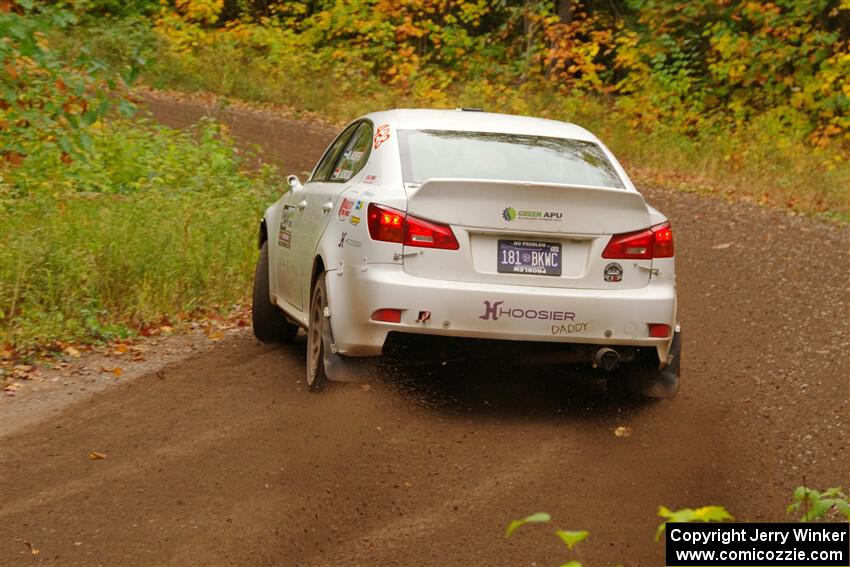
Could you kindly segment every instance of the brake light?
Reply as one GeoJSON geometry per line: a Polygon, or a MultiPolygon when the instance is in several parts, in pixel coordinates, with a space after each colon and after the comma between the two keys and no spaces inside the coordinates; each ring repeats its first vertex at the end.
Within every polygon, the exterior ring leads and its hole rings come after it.
{"type": "Polygon", "coordinates": [[[404,219],[405,215],[403,212],[388,208],[378,206],[374,204],[369,204],[367,217],[369,232],[372,239],[382,241],[402,243],[404,239],[404,219]]]}
{"type": "Polygon", "coordinates": [[[459,244],[449,226],[418,218],[397,210],[372,203],[368,208],[367,218],[370,236],[374,240],[402,243],[406,246],[410,246],[454,250],[459,249],[459,244]]]}
{"type": "Polygon", "coordinates": [[[653,258],[666,258],[674,256],[674,243],[672,230],[668,222],[653,228],[654,238],[653,258]]]}
{"type": "Polygon", "coordinates": [[[645,230],[612,236],[601,257],[608,259],[642,259],[665,258],[674,256],[674,244],[672,230],[669,223],[663,223],[645,230]]]}

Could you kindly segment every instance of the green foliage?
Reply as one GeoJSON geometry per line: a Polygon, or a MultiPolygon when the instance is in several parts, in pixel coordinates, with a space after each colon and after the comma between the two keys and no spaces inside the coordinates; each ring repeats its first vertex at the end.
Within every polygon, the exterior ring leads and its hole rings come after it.
{"type": "Polygon", "coordinates": [[[658,526],[655,536],[655,542],[659,540],[665,530],[667,522],[704,522],[733,520],[734,518],[721,506],[706,506],[695,509],[686,508],[672,511],[662,505],[658,512],[659,517],[665,518],[665,521],[658,526]]]}
{"type": "MultiPolygon", "coordinates": [[[[507,528],[505,537],[509,538],[516,529],[527,524],[532,524],[551,523],[551,518],[548,513],[540,512],[521,519],[512,520],[507,528]]],[[[554,533],[567,547],[569,552],[572,552],[577,544],[585,540],[588,536],[590,532],[584,530],[576,531],[557,529],[554,533]]],[[[581,561],[576,560],[570,560],[560,566],[562,567],[582,567],[581,561]]]]}
{"type": "Polygon", "coordinates": [[[803,512],[799,522],[807,522],[822,518],[832,514],[841,514],[850,522],[850,505],[847,498],[840,487],[827,489],[821,492],[804,486],[800,486],[794,490],[793,501],[787,508],[787,514],[803,512]]]}
{"type": "Polygon", "coordinates": [[[536,513],[522,519],[513,520],[508,526],[504,537],[509,538],[517,528],[530,523],[548,523],[551,519],[550,515],[546,513],[536,513]]]}
{"type": "Polygon", "coordinates": [[[558,529],[555,533],[568,547],[569,550],[571,551],[575,545],[586,539],[589,534],[589,531],[572,531],[562,530],[558,529]]]}
{"type": "Polygon", "coordinates": [[[183,0],[164,7],[147,22],[136,18],[126,33],[114,32],[115,22],[88,28],[82,37],[101,56],[126,62],[139,45],[141,57],[154,61],[145,70],[145,80],[159,87],[209,91],[242,99],[278,103],[341,121],[372,110],[395,106],[482,107],[493,111],[535,115],[580,123],[597,133],[621,156],[640,183],[656,182],[684,189],[734,195],[794,210],[850,219],[850,105],[850,5],[814,0],[767,3],[698,1],[681,5],[653,0],[632,0],[616,11],[609,4],[573,1],[569,18],[558,14],[553,1],[405,0],[347,0],[343,2],[249,2],[206,0],[183,0]]]}
{"type": "MultiPolygon", "coordinates": [[[[696,509],[683,509],[672,511],[662,505],[659,510],[659,516],[666,519],[664,523],[658,526],[655,537],[657,543],[666,527],[666,522],[691,522],[700,521],[705,522],[730,520],[734,519],[722,506],[707,506],[696,509]]],[[[567,547],[569,552],[573,552],[575,547],[590,536],[587,530],[569,530],[557,529],[554,533],[567,547]]],[[[505,537],[509,538],[516,529],[524,525],[533,523],[538,524],[552,522],[549,513],[541,512],[524,518],[511,521],[507,528],[505,537]]],[[[578,560],[572,559],[563,564],[559,567],[582,567],[582,563],[578,560]]],[[[830,493],[833,497],[841,493],[836,489],[829,489],[837,493],[830,493]]]]}
{"type": "Polygon", "coordinates": [[[164,317],[185,317],[196,311],[225,309],[246,296],[256,255],[256,223],[264,207],[278,195],[284,184],[271,170],[263,169],[253,176],[242,172],[243,161],[219,126],[204,122],[193,132],[181,132],[143,122],[111,121],[91,130],[91,141],[86,161],[62,162],[46,147],[19,166],[0,169],[0,226],[4,227],[0,258],[0,344],[23,350],[62,341],[85,342],[119,337],[164,317]]]}
{"type": "Polygon", "coordinates": [[[114,17],[119,18],[126,17],[151,15],[156,13],[160,7],[161,3],[159,0],[71,0],[74,11],[82,15],[82,17],[90,19],[106,17],[114,17]]]}
{"type": "MultiPolygon", "coordinates": [[[[822,518],[832,513],[844,515],[850,521],[850,505],[841,488],[830,488],[820,492],[800,485],[793,493],[793,503],[787,507],[787,514],[803,512],[800,522],[806,522],[822,518]]],[[[706,506],[695,509],[686,508],[673,511],[661,505],[657,514],[666,520],[658,526],[655,536],[655,542],[659,541],[666,528],[667,522],[703,522],[735,520],[723,506],[706,506]]],[[[588,537],[589,531],[569,531],[558,529],[555,533],[567,546],[569,551],[588,537]]],[[[537,513],[522,519],[512,521],[508,526],[506,537],[510,537],[514,530],[521,526],[531,523],[549,523],[551,519],[548,513],[537,513]]],[[[559,567],[583,567],[580,561],[570,560],[559,567]]]]}
{"type": "Polygon", "coordinates": [[[824,149],[833,143],[846,148],[850,140],[850,7],[825,0],[779,0],[772,2],[698,0],[682,5],[659,0],[630,0],[622,10],[615,5],[582,1],[384,0],[351,0],[336,2],[264,2],[259,10],[257,4],[206,0],[179,0],[173,9],[163,9],[156,23],[157,32],[175,50],[194,54],[221,43],[241,45],[242,56],[262,57],[273,68],[295,55],[316,70],[329,70],[350,80],[377,83],[437,104],[449,102],[445,92],[456,80],[473,78],[503,85],[526,83],[564,95],[616,95],[616,108],[637,127],[650,129],[660,121],[690,135],[705,128],[738,129],[766,111],[796,136],[805,135],[809,144],[824,149]]]}
{"type": "Polygon", "coordinates": [[[37,4],[31,1],[21,1],[19,11],[0,12],[0,121],[0,144],[3,160],[17,166],[33,152],[45,157],[59,156],[67,162],[80,157],[91,148],[92,138],[87,130],[109,111],[115,100],[123,113],[130,114],[135,109],[116,89],[134,79],[135,71],[131,67],[123,76],[113,72],[84,49],[79,49],[74,58],[68,58],[52,46],[49,36],[67,28],[76,22],[76,16],[61,7],[37,4]]]}
{"type": "Polygon", "coordinates": [[[826,148],[832,144],[846,148],[850,139],[850,61],[847,28],[842,35],[841,25],[848,17],[848,7],[824,0],[780,0],[762,3],[748,1],[719,3],[712,0],[696,0],[684,6],[656,0],[645,0],[631,3],[639,15],[637,32],[623,40],[615,55],[616,65],[625,74],[616,87],[622,96],[618,104],[627,111],[637,124],[642,120],[669,120],[670,116],[683,127],[695,131],[713,127],[738,130],[767,112],[791,135],[804,138],[813,147],[826,148]]]}

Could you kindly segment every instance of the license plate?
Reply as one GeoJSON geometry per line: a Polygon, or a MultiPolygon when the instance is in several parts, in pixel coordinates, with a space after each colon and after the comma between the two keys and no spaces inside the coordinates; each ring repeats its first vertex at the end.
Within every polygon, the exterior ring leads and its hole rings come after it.
{"type": "Polygon", "coordinates": [[[540,275],[560,276],[562,272],[561,261],[561,244],[534,241],[516,240],[498,240],[498,273],[516,273],[540,275]]]}

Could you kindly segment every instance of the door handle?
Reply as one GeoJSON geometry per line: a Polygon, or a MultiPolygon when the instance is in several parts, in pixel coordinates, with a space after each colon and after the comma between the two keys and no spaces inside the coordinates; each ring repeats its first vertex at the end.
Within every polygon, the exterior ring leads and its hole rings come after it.
{"type": "Polygon", "coordinates": [[[306,208],[307,204],[307,201],[305,200],[301,200],[297,205],[298,209],[302,211],[306,208]]]}
{"type": "Polygon", "coordinates": [[[329,200],[328,202],[327,202],[322,205],[322,209],[324,213],[327,213],[331,211],[333,207],[333,202],[329,200]]]}

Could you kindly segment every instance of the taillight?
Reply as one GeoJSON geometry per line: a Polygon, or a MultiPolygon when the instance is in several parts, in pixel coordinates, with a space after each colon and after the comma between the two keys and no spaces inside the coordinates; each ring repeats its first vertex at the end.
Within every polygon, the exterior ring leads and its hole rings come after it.
{"type": "Polygon", "coordinates": [[[402,243],[408,246],[455,250],[459,249],[459,244],[449,226],[418,218],[397,210],[372,203],[368,208],[368,226],[370,235],[373,240],[402,243]]]}
{"type": "Polygon", "coordinates": [[[408,246],[414,246],[443,249],[457,250],[459,245],[453,233],[452,229],[448,226],[417,218],[409,215],[406,220],[404,244],[408,246]]]}
{"type": "Polygon", "coordinates": [[[663,223],[645,230],[612,236],[601,257],[608,259],[642,259],[665,258],[674,256],[674,244],[672,230],[669,223],[663,223]]]}
{"type": "Polygon", "coordinates": [[[674,242],[672,230],[669,224],[669,222],[653,227],[654,239],[653,258],[666,258],[674,256],[674,242]]]}
{"type": "Polygon", "coordinates": [[[370,235],[372,239],[382,241],[402,243],[404,239],[404,227],[405,213],[392,209],[379,206],[371,203],[368,208],[367,220],[370,235]]]}

